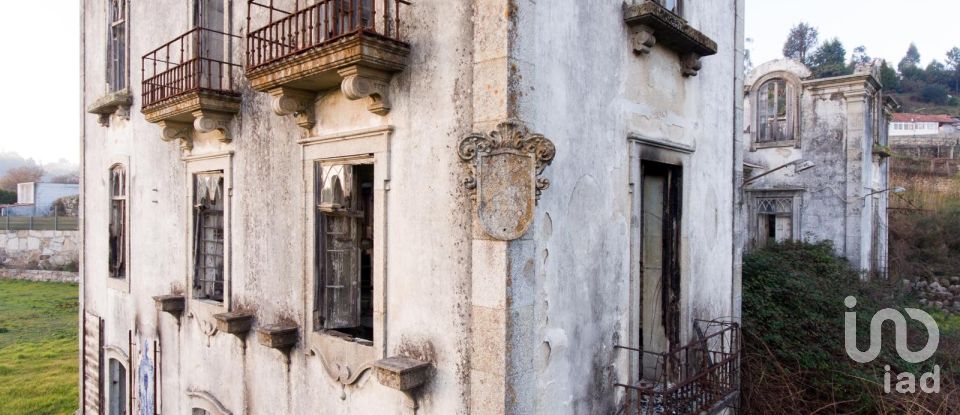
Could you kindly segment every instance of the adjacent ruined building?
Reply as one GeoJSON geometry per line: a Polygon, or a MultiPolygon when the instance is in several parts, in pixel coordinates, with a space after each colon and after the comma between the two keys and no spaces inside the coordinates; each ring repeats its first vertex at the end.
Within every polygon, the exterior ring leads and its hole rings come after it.
{"type": "Polygon", "coordinates": [[[85,0],[83,11],[83,83],[84,99],[82,205],[82,414],[556,414],[664,411],[691,413],[720,410],[737,399],[740,237],[736,221],[741,174],[743,2],[528,0],[255,0],[85,0]]]}
{"type": "Polygon", "coordinates": [[[838,255],[845,256],[853,265],[866,272],[885,274],[887,266],[887,210],[891,189],[888,182],[889,169],[888,124],[896,103],[883,93],[876,66],[861,66],[851,75],[820,79],[812,78],[810,70],[800,63],[792,60],[776,60],[759,66],[747,75],[744,90],[745,139],[743,145],[746,176],[744,183],[744,215],[749,237],[746,243],[748,249],[760,248],[772,243],[794,240],[813,242],[832,241],[838,255]]]}

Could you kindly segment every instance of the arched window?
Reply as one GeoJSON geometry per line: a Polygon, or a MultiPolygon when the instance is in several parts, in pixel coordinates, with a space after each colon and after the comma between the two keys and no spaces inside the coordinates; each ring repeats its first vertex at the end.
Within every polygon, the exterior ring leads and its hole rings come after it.
{"type": "Polygon", "coordinates": [[[796,123],[794,89],[784,78],[775,78],[763,83],[757,91],[756,100],[756,142],[763,143],[786,141],[791,141],[795,139],[795,129],[796,123]]]}
{"type": "Polygon", "coordinates": [[[109,277],[121,279],[126,278],[127,250],[128,245],[127,240],[127,177],[125,167],[119,163],[110,168],[110,200],[109,223],[109,277]]]}

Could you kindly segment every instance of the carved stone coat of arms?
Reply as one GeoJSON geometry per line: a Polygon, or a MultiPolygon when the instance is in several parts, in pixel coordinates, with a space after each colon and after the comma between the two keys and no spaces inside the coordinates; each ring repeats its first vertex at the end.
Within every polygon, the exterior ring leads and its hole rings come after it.
{"type": "Polygon", "coordinates": [[[486,134],[474,133],[461,140],[458,150],[460,158],[470,164],[471,174],[465,181],[464,186],[475,193],[476,214],[481,226],[488,235],[499,240],[512,240],[520,238],[527,230],[534,217],[534,209],[541,192],[549,187],[549,180],[540,177],[547,165],[551,164],[556,152],[554,144],[542,135],[530,133],[520,122],[511,120],[499,124],[496,130],[486,134]]]}

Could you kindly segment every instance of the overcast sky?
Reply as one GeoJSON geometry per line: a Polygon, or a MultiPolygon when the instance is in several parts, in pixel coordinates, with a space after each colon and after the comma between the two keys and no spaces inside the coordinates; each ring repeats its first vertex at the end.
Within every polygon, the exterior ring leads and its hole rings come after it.
{"type": "MultiPolygon", "coordinates": [[[[4,15],[26,17],[7,19],[0,27],[0,56],[6,57],[0,71],[3,82],[0,94],[0,120],[4,127],[0,137],[0,152],[12,151],[41,162],[53,162],[63,158],[76,162],[79,158],[80,116],[91,117],[80,110],[79,81],[79,0],[60,0],[43,7],[32,1],[4,1],[4,15]],[[43,30],[39,30],[36,19],[24,16],[36,16],[42,12],[43,30]]],[[[753,41],[748,44],[754,65],[778,58],[790,27],[803,20],[818,28],[821,40],[838,37],[849,52],[858,45],[865,45],[870,56],[884,58],[895,63],[901,59],[911,41],[918,45],[924,66],[932,59],[944,60],[944,53],[953,46],[960,46],[960,0],[912,0],[908,2],[887,0],[746,0],[746,36],[753,41]]],[[[137,109],[132,109],[132,116],[139,116],[137,109]]]]}
{"type": "Polygon", "coordinates": [[[782,56],[782,48],[791,27],[803,21],[817,28],[821,42],[836,37],[842,42],[849,55],[856,46],[866,46],[868,56],[876,58],[883,58],[896,65],[904,55],[911,42],[915,42],[921,54],[921,62],[924,67],[934,58],[944,63],[946,52],[953,47],[960,47],[960,1],[956,0],[872,0],[746,0],[746,37],[753,40],[746,45],[751,51],[752,64],[757,65],[782,56]]]}

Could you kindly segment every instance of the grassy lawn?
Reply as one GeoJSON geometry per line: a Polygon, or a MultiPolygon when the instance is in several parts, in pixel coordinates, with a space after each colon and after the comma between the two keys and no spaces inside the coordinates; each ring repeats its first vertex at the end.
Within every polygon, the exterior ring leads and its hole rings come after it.
{"type": "Polygon", "coordinates": [[[73,414],[78,406],[78,347],[77,330],[78,286],[74,284],[46,283],[0,280],[0,415],[29,414],[73,414]]]}

